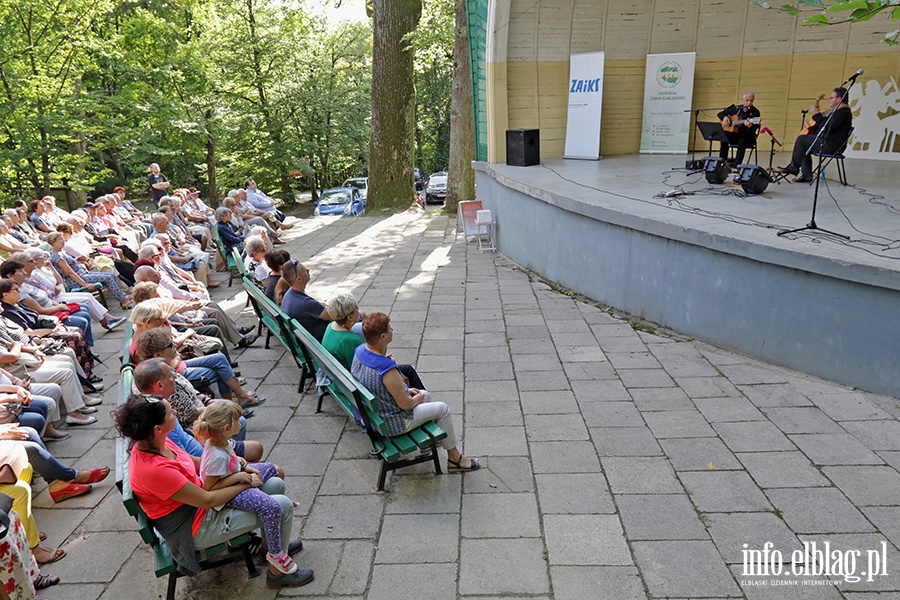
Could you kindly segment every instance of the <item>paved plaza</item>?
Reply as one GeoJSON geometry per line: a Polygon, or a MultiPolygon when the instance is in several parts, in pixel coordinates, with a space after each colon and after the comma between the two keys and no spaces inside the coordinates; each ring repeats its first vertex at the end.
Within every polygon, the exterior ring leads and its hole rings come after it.
{"type": "MultiPolygon", "coordinates": [[[[392,315],[394,359],[415,364],[434,399],[449,403],[466,453],[483,461],[480,472],[435,476],[424,463],[390,475],[384,492],[375,492],[379,464],[368,456],[368,440],[329,397],[318,415],[314,392],[296,393],[299,371],[275,340],[267,351],[261,341],[238,357],[243,376],[267,401],[248,422],[248,438],[264,442],[268,459],[285,467],[289,495],[299,503],[293,527],[307,545],[296,562],[316,572],[313,584],[279,592],[264,589],[264,576],[248,580],[243,566],[232,566],[178,581],[178,599],[336,597],[381,600],[481,598],[595,599],[700,598],[887,600],[900,597],[900,410],[896,399],[873,395],[629,322],[550,288],[499,254],[481,253],[456,230],[456,220],[443,215],[404,213],[383,217],[302,220],[286,234],[288,251],[312,270],[309,294],[322,300],[338,289],[354,292],[364,312],[383,311],[392,315]]],[[[112,475],[89,494],[54,505],[41,479],[35,485],[36,519],[52,545],[63,545],[69,556],[43,570],[62,577],[63,584],[40,593],[43,599],[110,600],[165,597],[165,580],[153,577],[153,558],[124,509],[112,475]]],[[[98,369],[109,389],[97,423],[48,446],[58,457],[80,469],[114,463],[110,410],[115,402],[121,331],[100,335],[94,350],[108,365],[98,369]]],[[[239,286],[221,285],[213,295],[245,325],[257,322],[239,286]]]]}

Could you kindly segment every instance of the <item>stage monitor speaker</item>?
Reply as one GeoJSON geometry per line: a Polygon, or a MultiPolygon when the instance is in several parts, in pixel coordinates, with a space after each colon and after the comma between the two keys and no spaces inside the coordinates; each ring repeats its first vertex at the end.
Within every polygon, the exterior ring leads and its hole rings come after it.
{"type": "Polygon", "coordinates": [[[708,156],[703,159],[703,168],[707,182],[711,184],[721,184],[726,180],[731,170],[726,161],[719,157],[708,156]]]}
{"type": "Polygon", "coordinates": [[[774,182],[769,173],[758,165],[745,164],[741,164],[737,166],[738,172],[738,180],[743,190],[748,194],[761,194],[766,190],[769,183],[774,182]]]}
{"type": "Polygon", "coordinates": [[[507,165],[516,166],[528,166],[540,164],[540,146],[539,129],[517,129],[506,131],[507,159],[507,165]]]}

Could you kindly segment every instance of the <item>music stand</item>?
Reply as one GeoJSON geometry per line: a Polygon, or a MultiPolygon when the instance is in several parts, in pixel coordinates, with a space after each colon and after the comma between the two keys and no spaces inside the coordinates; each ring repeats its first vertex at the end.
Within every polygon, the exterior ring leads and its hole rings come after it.
{"type": "Polygon", "coordinates": [[[700,131],[703,139],[709,141],[709,155],[712,156],[712,147],[713,141],[718,141],[729,145],[730,142],[720,122],[701,122],[697,121],[696,126],[700,131]]]}

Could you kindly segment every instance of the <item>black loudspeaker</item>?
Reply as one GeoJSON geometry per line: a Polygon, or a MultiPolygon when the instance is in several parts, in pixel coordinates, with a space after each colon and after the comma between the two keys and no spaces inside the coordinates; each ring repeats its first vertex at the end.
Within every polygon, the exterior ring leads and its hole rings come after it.
{"type": "Polygon", "coordinates": [[[765,191],[769,183],[774,181],[768,172],[757,165],[745,164],[737,165],[738,173],[738,180],[743,190],[748,194],[760,194],[765,191]]]}
{"type": "Polygon", "coordinates": [[[516,130],[506,130],[507,165],[516,166],[528,166],[540,164],[540,152],[539,129],[514,129],[516,130]]]}
{"type": "Polygon", "coordinates": [[[708,156],[703,159],[703,168],[707,182],[711,184],[721,184],[726,180],[731,170],[730,166],[721,157],[716,157],[708,156]]]}

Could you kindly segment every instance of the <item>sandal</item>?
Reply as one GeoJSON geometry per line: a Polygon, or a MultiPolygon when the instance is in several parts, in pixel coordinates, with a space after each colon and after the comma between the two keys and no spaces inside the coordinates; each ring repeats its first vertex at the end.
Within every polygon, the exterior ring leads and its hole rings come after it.
{"type": "Polygon", "coordinates": [[[87,481],[83,482],[85,484],[91,484],[99,482],[103,480],[107,477],[110,472],[109,466],[105,466],[89,470],[89,476],[87,481]]]}
{"type": "Polygon", "coordinates": [[[39,531],[39,541],[46,541],[47,537],[47,535],[45,532],[39,531]]]}
{"type": "Polygon", "coordinates": [[[70,482],[67,485],[55,491],[52,489],[49,490],[50,495],[55,504],[68,499],[82,495],[90,491],[92,485],[70,482]]]}
{"type": "Polygon", "coordinates": [[[470,458],[470,467],[463,467],[460,463],[460,461],[453,461],[448,458],[447,463],[447,468],[449,473],[454,473],[472,471],[480,469],[480,464],[476,458],[470,458]]]}
{"type": "Polygon", "coordinates": [[[61,580],[58,576],[44,575],[39,575],[33,582],[35,589],[39,590],[48,588],[59,584],[61,580]]]}
{"type": "MultiPolygon", "coordinates": [[[[39,565],[44,565],[53,563],[58,561],[65,557],[67,553],[64,549],[60,548],[55,548],[51,554],[49,559],[45,561],[37,561],[39,565]]],[[[48,552],[50,550],[45,549],[40,546],[36,548],[40,548],[48,552]]]]}

